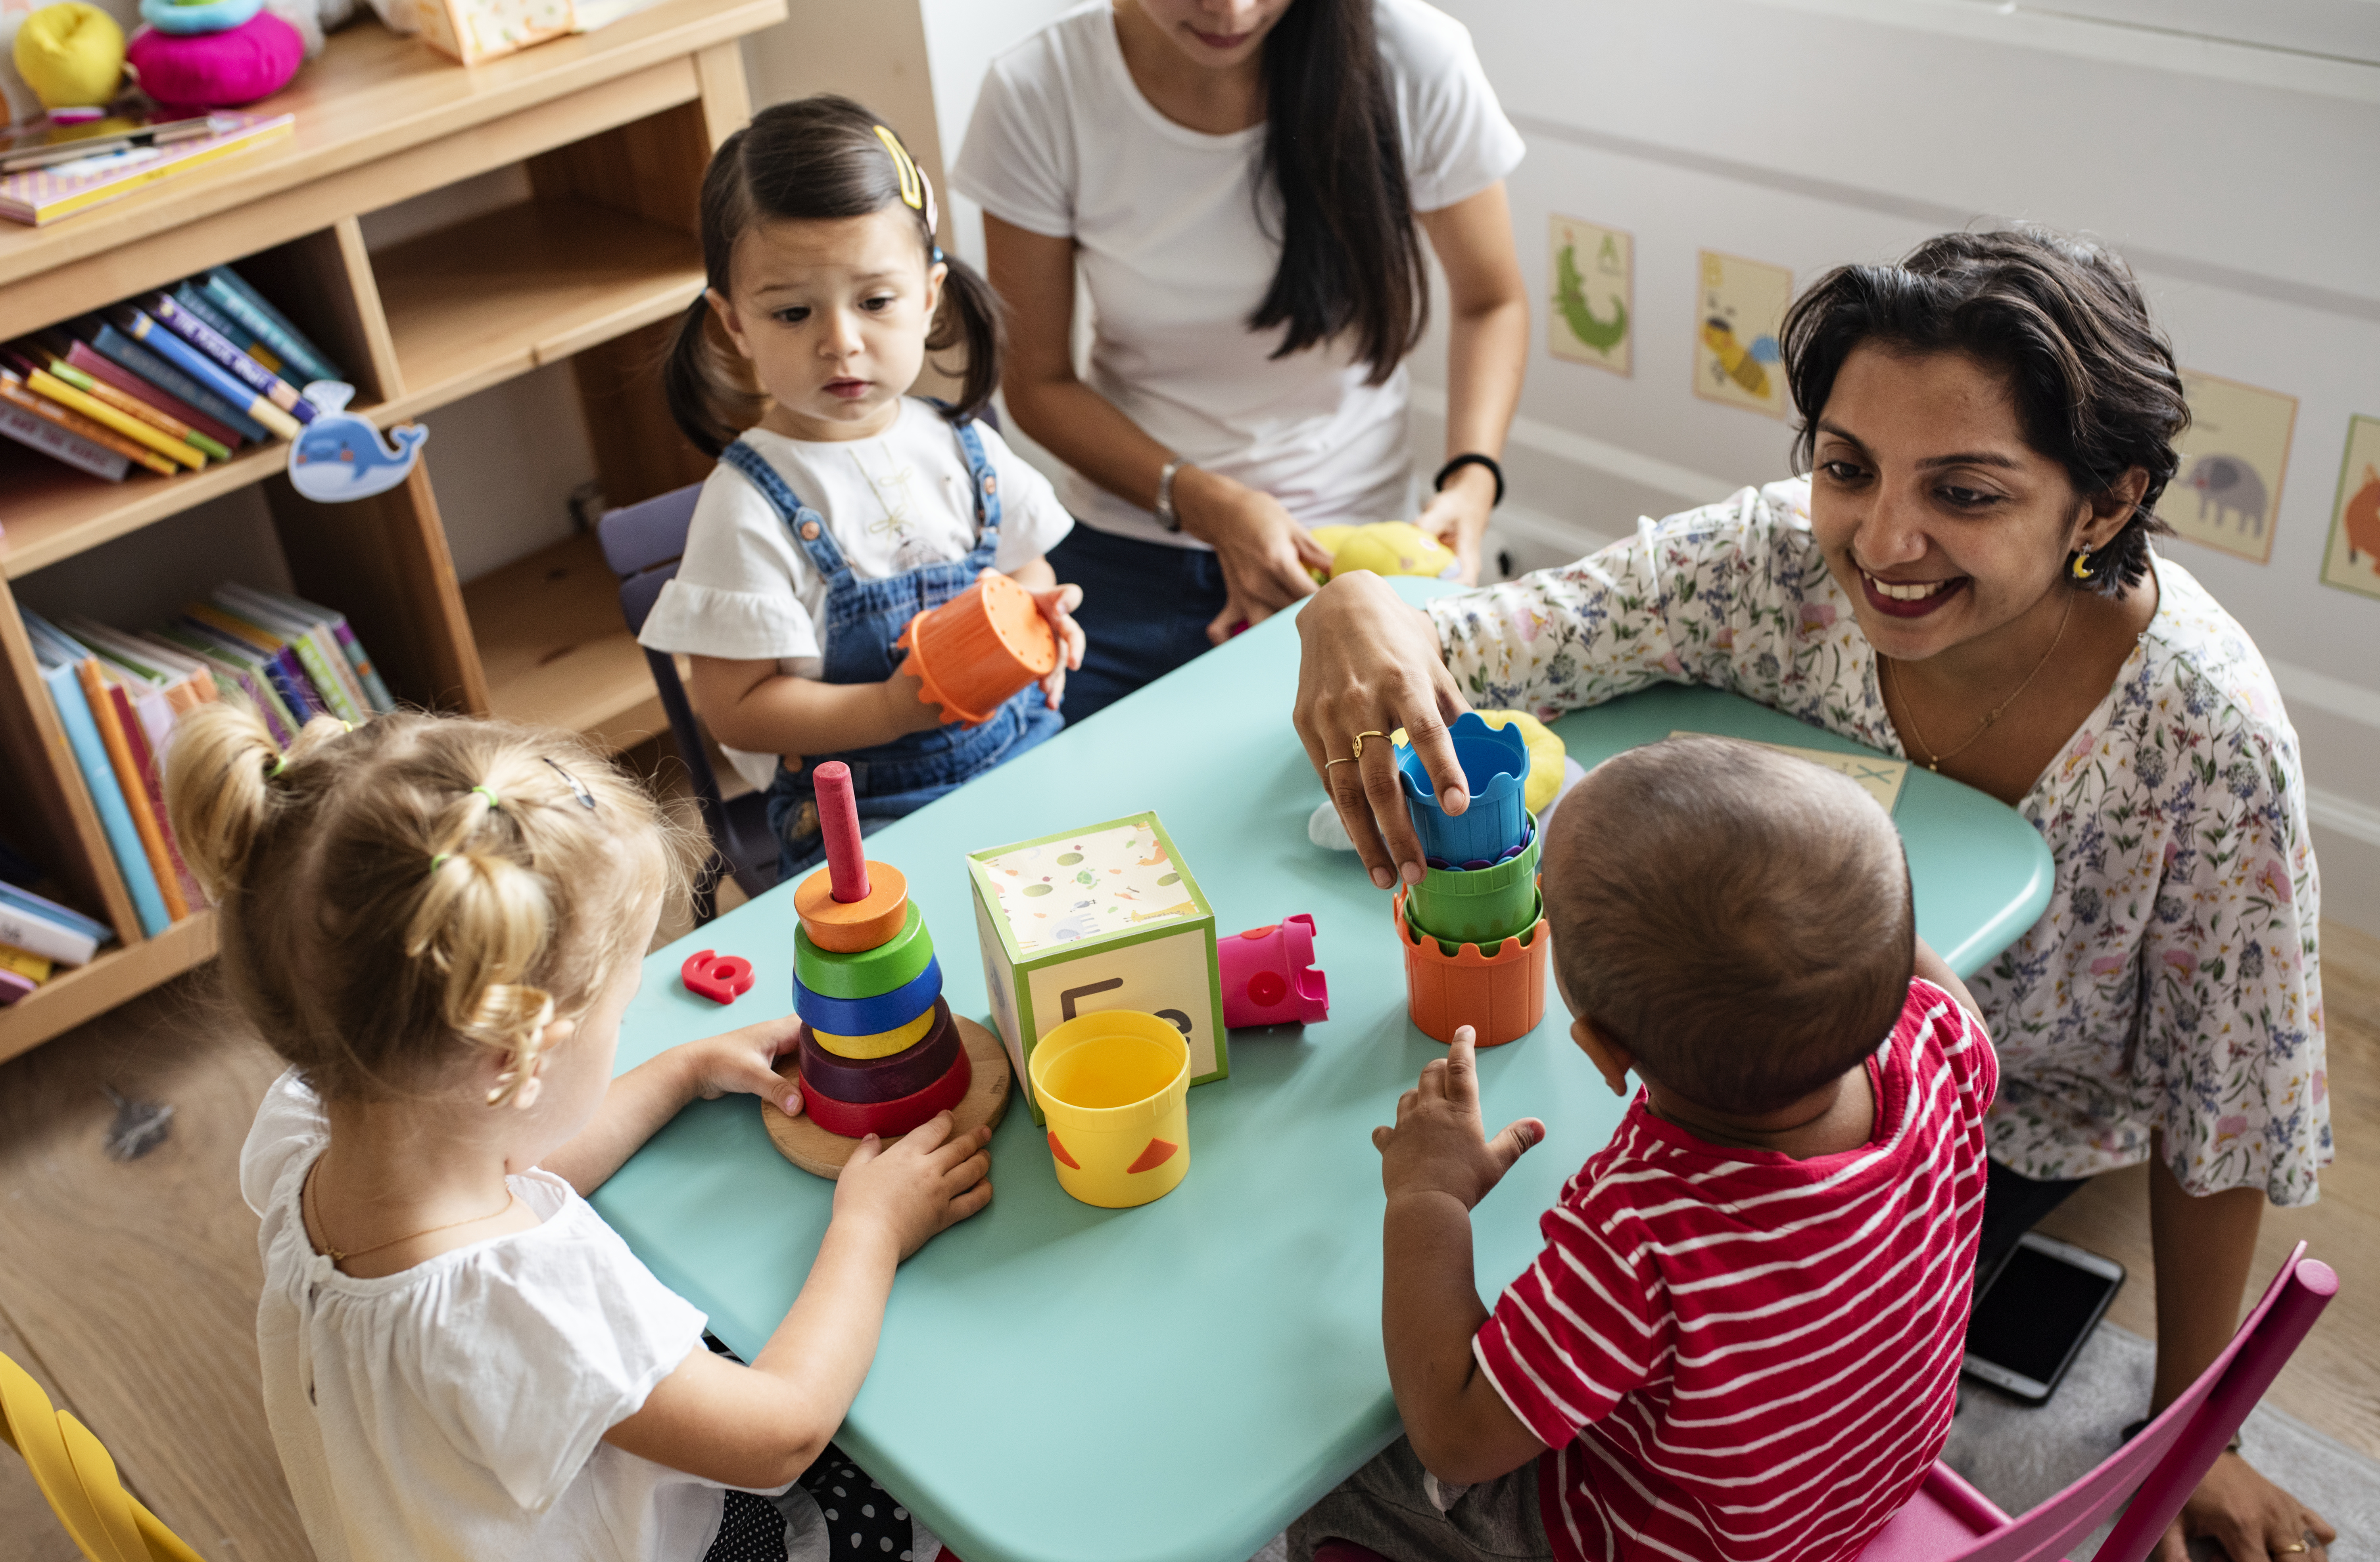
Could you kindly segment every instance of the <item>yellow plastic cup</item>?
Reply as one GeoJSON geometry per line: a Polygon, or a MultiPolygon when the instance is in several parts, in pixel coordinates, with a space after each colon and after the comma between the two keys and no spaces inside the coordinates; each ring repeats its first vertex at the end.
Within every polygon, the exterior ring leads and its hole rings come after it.
{"type": "Polygon", "coordinates": [[[1153,1202],[1181,1183],[1189,1167],[1186,1101],[1190,1070],[1188,1043],[1176,1026],[1150,1013],[1119,1010],[1082,1015],[1055,1028],[1036,1046],[1029,1062],[1035,1097],[1044,1112],[1058,1183],[1080,1202],[1102,1207],[1127,1207],[1153,1202]]]}

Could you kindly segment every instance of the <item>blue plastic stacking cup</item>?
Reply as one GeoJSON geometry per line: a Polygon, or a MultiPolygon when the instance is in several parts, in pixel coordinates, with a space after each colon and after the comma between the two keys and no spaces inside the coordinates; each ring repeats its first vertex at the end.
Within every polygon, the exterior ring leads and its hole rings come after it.
{"type": "Polygon", "coordinates": [[[1470,798],[1468,808],[1460,816],[1448,816],[1439,807],[1428,777],[1414,747],[1399,747],[1397,758],[1409,808],[1426,856],[1458,865],[1476,861],[1495,864],[1528,838],[1531,824],[1523,800],[1531,760],[1517,722],[1496,728],[1468,710],[1452,724],[1451,736],[1470,798]]]}

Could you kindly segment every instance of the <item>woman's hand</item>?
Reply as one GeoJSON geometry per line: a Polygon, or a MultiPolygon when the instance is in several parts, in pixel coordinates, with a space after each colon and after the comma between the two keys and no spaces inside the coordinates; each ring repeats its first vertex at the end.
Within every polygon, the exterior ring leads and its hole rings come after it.
{"type": "Polygon", "coordinates": [[[1456,554],[1463,585],[1477,585],[1481,572],[1481,546],[1495,498],[1495,478],[1488,469],[1474,464],[1459,468],[1423,509],[1415,524],[1456,554]]]}
{"type": "Polygon", "coordinates": [[[987,1126],[954,1135],[953,1116],[946,1110],[888,1145],[872,1132],[862,1139],[837,1181],[833,1200],[833,1221],[857,1221],[894,1239],[901,1257],[906,1259],[933,1236],[982,1209],[993,1196],[986,1151],[992,1131],[987,1126]]]}
{"type": "Polygon", "coordinates": [[[786,1015],[674,1048],[686,1074],[689,1096],[711,1100],[734,1092],[759,1096],[790,1116],[801,1113],[802,1098],[799,1089],[775,1071],[775,1059],[796,1047],[801,1023],[797,1015],[786,1015]]]}
{"type": "Polygon", "coordinates": [[[1272,496],[1198,467],[1185,466],[1177,471],[1172,496],[1185,533],[1209,544],[1216,551],[1227,589],[1226,607],[1208,627],[1209,642],[1220,646],[1241,628],[1260,622],[1318,589],[1310,569],[1329,570],[1332,559],[1272,496]]]}
{"type": "Polygon", "coordinates": [[[1297,617],[1303,650],[1293,721],[1313,765],[1376,886],[1388,890],[1401,876],[1407,884],[1419,882],[1426,864],[1401,791],[1392,748],[1385,734],[1404,728],[1446,812],[1460,815],[1468,805],[1464,779],[1449,737],[1448,725],[1468,707],[1443,661],[1435,628],[1426,613],[1405,605],[1378,575],[1362,570],[1332,580],[1297,617]]]}
{"type": "MultiPolygon", "coordinates": [[[[1083,603],[1083,589],[1077,585],[1055,583],[1054,573],[1044,558],[1011,572],[1011,577],[1026,587],[1055,636],[1061,652],[1059,665],[1038,682],[1049,709],[1060,710],[1067,672],[1081,667],[1087,645],[1086,634],[1071,613],[1083,603]]],[[[979,573],[978,579],[998,572],[988,569],[979,573]]]]}
{"type": "Polygon", "coordinates": [[[2152,1562],[2188,1562],[2187,1540],[2197,1535],[2212,1538],[2237,1562],[2324,1562],[2326,1545],[2337,1539],[2337,1532],[2322,1517],[2303,1506],[2238,1456],[2227,1452],[2219,1457],[2157,1544],[2152,1562]]]}

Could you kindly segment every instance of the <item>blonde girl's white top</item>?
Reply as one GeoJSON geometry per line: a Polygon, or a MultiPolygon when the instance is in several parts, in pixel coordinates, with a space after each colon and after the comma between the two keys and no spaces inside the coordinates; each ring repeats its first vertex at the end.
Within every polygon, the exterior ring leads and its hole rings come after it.
{"type": "MultiPolygon", "coordinates": [[[[2173,1175],[2193,1194],[2253,1186],[2282,1206],[2312,1203],[2332,1150],[2317,947],[2319,880],[2309,837],[2300,747],[2271,674],[2248,635],[2180,563],[2156,558],[2157,611],[2103,698],[2017,805],[2051,849],[2057,875],[2041,920],[1968,983],[1984,1009],[2001,1074],[1986,1129],[1991,1157],[2034,1180],[2080,1178],[2146,1160],[2157,1129],[2173,1175]]],[[[1638,527],[1637,536],[1571,564],[1427,604],[1449,665],[1473,705],[1560,714],[1666,680],[1719,686],[1890,755],[1904,753],[1879,691],[1876,659],[1809,531],[1809,483],[1796,478],[1638,527]]]]}
{"type": "MultiPolygon", "coordinates": [[[[950,179],[994,216],[1034,234],[1074,239],[1095,323],[1087,381],[1160,443],[1192,462],[1271,494],[1306,526],[1390,519],[1410,513],[1405,369],[1378,386],[1344,340],[1275,360],[1281,331],[1246,328],[1280,263],[1278,197],[1261,176],[1264,126],[1219,137],[1171,122],[1135,86],[1119,45],[1110,0],[1090,0],[992,61],[950,179]]],[[[1415,211],[1441,211],[1487,189],[1520,163],[1524,149],[1479,64],[1466,28],[1420,0],[1378,0],[1373,11],[1415,211]]],[[[1069,472],[1061,490],[1074,514],[1095,530],[1194,549],[1207,545],[1162,528],[1149,513],[1069,472]]]]}
{"type": "MultiPolygon", "coordinates": [[[[783,673],[816,679],[821,671],[827,583],[753,483],[722,463],[703,484],[676,576],[662,587],[638,639],[651,650],[744,660],[774,660],[783,673]]],[[[845,561],[860,580],[888,578],[927,564],[962,559],[978,540],[973,486],[958,436],[938,408],[921,398],[905,397],[894,424],[880,436],[847,442],[803,442],[756,428],[742,437],[780,473],[802,502],[819,512],[845,561]]],[[[1075,522],[1043,475],[1016,454],[988,423],[975,424],[998,487],[1002,520],[994,566],[1008,573],[1039,559],[1067,535],[1075,522]]],[[[774,778],[780,757],[726,748],[727,757],[752,785],[765,790],[774,778]]]]}
{"type": "Polygon", "coordinates": [[[257,1320],[266,1412],[293,1497],[319,1562],[632,1562],[703,1556],[722,1521],[721,1488],[601,1442],[702,1341],[705,1315],[661,1283],[565,1181],[539,1169],[509,1179],[514,1193],[541,1218],[537,1228],[471,1244],[383,1278],[350,1278],[310,1248],[299,1205],[305,1176],[329,1141],[320,1101],[291,1072],[268,1091],[241,1154],[242,1195],[258,1215],[264,1279],[257,1320]]]}

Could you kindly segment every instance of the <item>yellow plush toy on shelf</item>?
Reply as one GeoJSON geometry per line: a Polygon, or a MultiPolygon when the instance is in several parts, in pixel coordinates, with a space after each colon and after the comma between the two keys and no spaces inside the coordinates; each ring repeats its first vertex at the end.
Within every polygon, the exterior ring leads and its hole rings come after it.
{"type": "Polygon", "coordinates": [[[54,122],[66,123],[99,118],[116,93],[123,74],[127,45],[125,33],[115,19],[96,6],[73,0],[31,11],[18,27],[11,53],[18,70],[54,122]]]}
{"type": "Polygon", "coordinates": [[[1379,575],[1457,578],[1460,568],[1455,553],[1411,521],[1388,521],[1357,526],[1328,526],[1312,528],[1315,542],[1334,555],[1330,572],[1314,571],[1318,581],[1351,571],[1368,570],[1379,575]]]}

